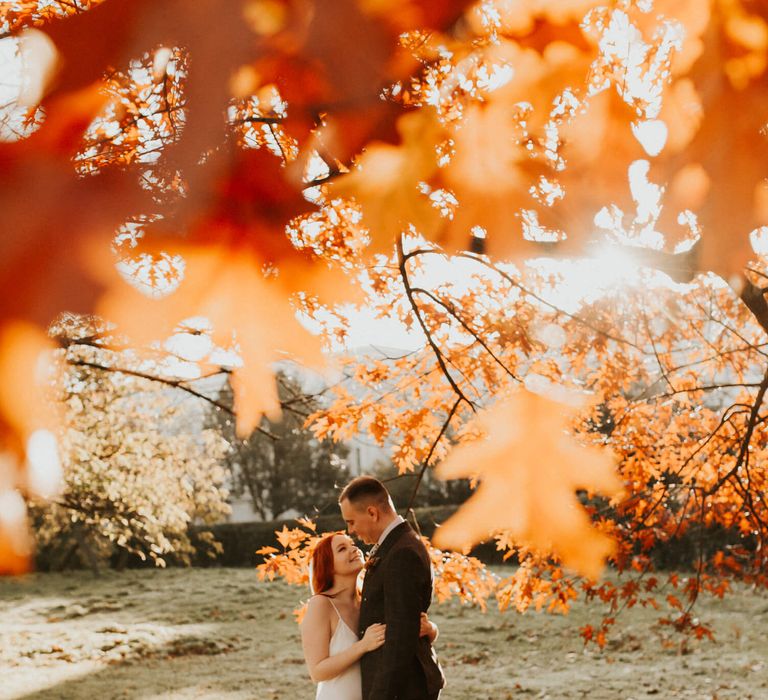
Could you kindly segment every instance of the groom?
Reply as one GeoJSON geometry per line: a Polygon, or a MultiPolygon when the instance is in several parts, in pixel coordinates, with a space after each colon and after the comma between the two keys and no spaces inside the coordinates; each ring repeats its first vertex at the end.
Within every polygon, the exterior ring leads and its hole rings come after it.
{"type": "Polygon", "coordinates": [[[362,476],[354,479],[344,488],[339,499],[340,508],[350,535],[355,535],[365,543],[374,545],[369,556],[363,587],[359,623],[360,633],[373,623],[386,623],[386,636],[384,646],[364,655],[361,660],[363,700],[437,700],[445,681],[431,644],[426,637],[419,637],[420,616],[430,605],[432,589],[432,572],[428,553],[423,543],[407,522],[396,513],[389,494],[383,484],[373,477],[362,476]]]}

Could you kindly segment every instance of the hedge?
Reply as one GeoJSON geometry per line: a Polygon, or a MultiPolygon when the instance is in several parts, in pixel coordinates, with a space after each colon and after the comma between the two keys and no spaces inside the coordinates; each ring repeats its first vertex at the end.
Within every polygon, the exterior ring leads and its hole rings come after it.
{"type": "MultiPolygon", "coordinates": [[[[274,532],[286,526],[290,528],[298,526],[295,519],[262,522],[224,523],[206,528],[222,546],[223,552],[214,560],[204,556],[197,557],[193,564],[202,566],[252,567],[262,562],[263,558],[255,552],[265,546],[278,546],[274,532]]],[[[458,506],[440,506],[414,510],[422,535],[431,537],[438,525],[448,519],[456,510],[458,506]]],[[[340,514],[321,515],[315,519],[318,533],[346,529],[340,514]]],[[[476,547],[472,554],[481,558],[488,563],[501,563],[503,554],[496,552],[495,544],[491,543],[476,547]]]]}
{"type": "MultiPolygon", "coordinates": [[[[274,533],[284,527],[297,527],[295,518],[263,522],[223,523],[211,526],[193,528],[190,534],[192,545],[198,545],[198,532],[211,532],[223,549],[215,559],[206,554],[207,547],[198,546],[191,565],[205,567],[254,567],[264,559],[255,552],[265,546],[279,546],[274,533]]],[[[707,558],[717,551],[737,544],[755,547],[753,542],[744,542],[739,533],[718,528],[703,529],[692,527],[682,535],[665,542],[659,542],[647,553],[657,570],[691,570],[696,564],[698,550],[703,550],[707,558]]],[[[37,550],[36,569],[42,571],[69,568],[95,568],[81,552],[72,550],[72,541],[63,540],[37,550]],[[68,554],[62,560],[62,552],[68,554]]],[[[431,537],[439,524],[444,522],[458,509],[456,505],[419,508],[415,512],[422,534],[431,537]]],[[[516,563],[514,556],[504,563],[502,554],[492,541],[474,548],[470,553],[488,564],[516,563]]],[[[143,560],[122,550],[117,550],[108,563],[113,568],[142,568],[155,566],[150,560],[143,560]]],[[[315,521],[319,533],[345,529],[340,513],[318,516],[315,521]]],[[[168,566],[181,565],[171,556],[165,556],[168,566]]]]}

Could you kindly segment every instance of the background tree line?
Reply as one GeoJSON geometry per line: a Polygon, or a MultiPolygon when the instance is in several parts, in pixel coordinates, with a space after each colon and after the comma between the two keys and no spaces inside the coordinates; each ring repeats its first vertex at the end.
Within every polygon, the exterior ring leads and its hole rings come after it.
{"type": "MultiPolygon", "coordinates": [[[[278,372],[279,395],[284,414],[281,420],[262,419],[258,428],[243,440],[234,433],[232,398],[227,371],[189,380],[179,376],[187,362],[179,355],[158,345],[148,354],[126,346],[108,325],[94,317],[63,316],[50,330],[60,347],[50,396],[65,413],[61,438],[64,488],[53,501],[36,501],[33,512],[38,544],[47,569],[86,565],[94,569],[108,562],[120,567],[129,561],[148,560],[160,565],[216,558],[221,548],[205,527],[225,521],[230,513],[229,502],[233,496],[245,496],[251,503],[255,519],[269,521],[293,512],[298,515],[335,514],[339,489],[350,477],[346,444],[317,438],[306,424],[307,418],[323,406],[323,396],[307,393],[294,373],[278,372]]],[[[468,494],[457,491],[457,486],[432,480],[421,490],[416,506],[459,502],[468,494]]],[[[404,507],[411,496],[408,479],[399,479],[393,466],[379,465],[375,472],[383,479],[392,479],[391,489],[398,506],[404,507]]]]}

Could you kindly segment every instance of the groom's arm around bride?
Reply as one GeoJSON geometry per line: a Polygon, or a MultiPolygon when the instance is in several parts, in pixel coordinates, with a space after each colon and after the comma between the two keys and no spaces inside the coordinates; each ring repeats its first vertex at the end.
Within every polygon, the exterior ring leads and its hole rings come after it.
{"type": "Polygon", "coordinates": [[[340,497],[339,503],[349,531],[367,543],[376,545],[368,562],[363,585],[359,628],[364,629],[375,622],[387,624],[385,645],[361,658],[363,700],[435,700],[445,681],[428,637],[419,637],[421,613],[426,612],[430,604],[432,589],[432,572],[428,553],[421,540],[408,524],[396,514],[388,493],[382,483],[371,477],[359,477],[346,486],[340,497]]]}

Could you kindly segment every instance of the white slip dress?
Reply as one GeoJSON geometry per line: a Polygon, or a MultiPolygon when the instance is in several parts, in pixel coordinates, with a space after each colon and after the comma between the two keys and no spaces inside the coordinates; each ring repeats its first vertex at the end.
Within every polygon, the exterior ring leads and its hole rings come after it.
{"type": "MultiPolygon", "coordinates": [[[[362,682],[359,662],[355,662],[343,672],[330,680],[318,682],[316,700],[362,700],[362,682]]],[[[329,656],[335,655],[345,650],[360,640],[358,636],[344,621],[332,601],[331,602],[338,617],[338,623],[329,643],[329,656]]]]}

